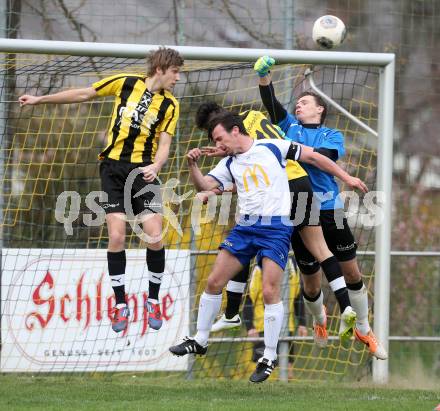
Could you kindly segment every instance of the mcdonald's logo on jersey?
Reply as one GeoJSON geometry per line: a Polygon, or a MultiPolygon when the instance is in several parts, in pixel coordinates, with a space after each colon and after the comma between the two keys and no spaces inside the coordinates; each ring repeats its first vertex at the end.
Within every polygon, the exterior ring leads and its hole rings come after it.
{"type": "Polygon", "coordinates": [[[242,175],[244,188],[246,192],[250,192],[249,191],[248,177],[250,177],[250,180],[253,181],[255,186],[258,187],[259,185],[258,179],[258,175],[256,174],[260,174],[266,186],[270,186],[270,181],[268,176],[263,167],[259,164],[255,164],[254,166],[250,167],[251,166],[246,167],[246,168],[242,175]]]}

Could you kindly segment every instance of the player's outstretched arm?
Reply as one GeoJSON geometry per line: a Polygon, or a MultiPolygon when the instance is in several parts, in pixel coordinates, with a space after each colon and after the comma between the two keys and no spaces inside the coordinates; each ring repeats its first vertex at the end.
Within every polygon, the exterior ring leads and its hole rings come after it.
{"type": "Polygon", "coordinates": [[[88,87],[86,88],[81,88],[66,90],[57,93],[40,96],[28,95],[26,94],[19,97],[18,101],[20,104],[20,106],[32,105],[47,104],[61,104],[78,103],[90,100],[96,96],[96,90],[92,87],[88,87]]]}
{"type": "Polygon", "coordinates": [[[301,154],[298,160],[312,165],[330,174],[339,178],[352,189],[358,189],[364,193],[368,192],[368,188],[361,179],[352,176],[346,172],[338,165],[333,161],[319,153],[314,151],[311,147],[301,145],[301,154]]]}
{"type": "Polygon", "coordinates": [[[287,117],[287,112],[282,105],[276,98],[274,88],[271,80],[271,76],[269,71],[272,66],[275,65],[275,59],[268,56],[263,56],[258,59],[254,65],[254,69],[257,73],[259,77],[259,89],[262,102],[269,114],[273,124],[277,124],[287,117]]]}
{"type": "Polygon", "coordinates": [[[269,56],[263,56],[258,58],[254,65],[254,69],[258,75],[260,80],[259,79],[259,84],[263,86],[265,86],[269,85],[271,81],[270,70],[275,63],[275,59],[269,56]]]}
{"type": "Polygon", "coordinates": [[[197,191],[211,191],[219,187],[220,183],[214,178],[208,175],[204,176],[198,166],[197,162],[202,155],[200,148],[195,148],[191,150],[186,155],[191,179],[197,191]]]}

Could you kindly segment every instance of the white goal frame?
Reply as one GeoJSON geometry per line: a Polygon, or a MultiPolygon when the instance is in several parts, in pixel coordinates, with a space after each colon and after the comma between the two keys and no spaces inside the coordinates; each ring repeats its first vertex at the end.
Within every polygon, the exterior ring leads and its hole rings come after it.
{"type": "MultiPolygon", "coordinates": [[[[388,351],[389,333],[390,279],[391,209],[393,149],[394,105],[395,55],[390,53],[374,53],[282,50],[276,49],[254,49],[172,46],[168,46],[177,50],[185,59],[198,60],[253,62],[260,56],[269,55],[275,58],[278,63],[307,64],[336,64],[379,67],[378,135],[377,170],[377,190],[384,193],[383,223],[376,228],[375,249],[375,268],[374,307],[375,312],[374,329],[375,334],[388,351]]],[[[0,52],[9,53],[30,53],[103,57],[144,58],[149,51],[157,49],[159,45],[147,45],[104,43],[70,42],[34,40],[0,39],[0,52]]],[[[385,361],[373,361],[373,381],[382,384],[387,383],[389,363],[385,361]]],[[[2,159],[0,159],[0,169],[3,169],[2,159]]]]}

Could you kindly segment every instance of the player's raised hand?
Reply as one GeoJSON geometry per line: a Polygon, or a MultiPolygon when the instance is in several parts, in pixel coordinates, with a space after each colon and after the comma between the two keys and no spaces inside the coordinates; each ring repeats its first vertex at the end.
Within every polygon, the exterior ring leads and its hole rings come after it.
{"type": "Polygon", "coordinates": [[[194,148],[187,152],[186,156],[187,158],[187,160],[190,165],[195,164],[202,155],[202,151],[198,148],[194,148]]]}
{"type": "Polygon", "coordinates": [[[267,56],[263,56],[259,58],[258,58],[254,65],[254,69],[260,77],[266,77],[271,68],[275,63],[275,59],[271,57],[267,56]]]}
{"type": "Polygon", "coordinates": [[[206,147],[202,147],[201,150],[202,155],[204,155],[208,157],[223,157],[227,156],[227,155],[226,151],[221,148],[217,147],[207,146],[206,147]]]}
{"type": "Polygon", "coordinates": [[[20,106],[30,105],[34,105],[39,103],[40,97],[31,95],[23,95],[19,97],[18,101],[20,104],[20,106]]]}
{"type": "Polygon", "coordinates": [[[368,188],[362,180],[356,177],[350,176],[344,181],[350,188],[355,189],[357,189],[363,192],[363,193],[367,193],[369,191],[368,188]]]}

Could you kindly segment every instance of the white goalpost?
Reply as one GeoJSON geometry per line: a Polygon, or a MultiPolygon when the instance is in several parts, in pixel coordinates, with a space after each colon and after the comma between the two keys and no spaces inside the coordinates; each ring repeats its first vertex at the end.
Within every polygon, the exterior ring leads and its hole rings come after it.
{"type": "MultiPolygon", "coordinates": [[[[381,192],[382,223],[375,228],[374,265],[374,332],[388,351],[389,331],[391,224],[393,149],[395,54],[387,53],[372,53],[325,51],[310,51],[224,48],[177,46],[168,46],[175,49],[187,60],[194,62],[202,62],[210,70],[209,62],[225,62],[222,67],[239,63],[252,63],[261,56],[268,55],[276,59],[277,65],[325,65],[367,67],[374,67],[378,73],[377,129],[376,130],[351,113],[348,108],[332,99],[332,95],[328,92],[322,93],[325,100],[343,117],[347,115],[350,121],[375,139],[377,162],[374,190],[381,192]]],[[[70,42],[30,40],[0,39],[0,52],[4,54],[4,69],[0,83],[2,90],[5,86],[8,67],[8,54],[19,55],[43,55],[90,57],[143,60],[149,51],[157,49],[159,45],[148,45],[70,42]]],[[[5,221],[15,209],[11,205],[10,192],[18,187],[13,174],[17,161],[12,159],[14,150],[25,150],[25,144],[7,146],[6,131],[0,141],[0,165],[2,177],[2,188],[0,192],[0,242],[2,249],[0,274],[3,276],[5,268],[6,244],[7,235],[3,228],[14,224],[5,221]]],[[[388,360],[382,361],[373,360],[373,381],[384,385],[388,380],[388,360]]],[[[169,166],[167,177],[178,177],[184,152],[177,151],[174,159],[169,166]]],[[[8,131],[13,142],[16,134],[29,132],[22,128],[30,127],[21,125],[17,121],[18,126],[8,131]]],[[[7,107],[12,103],[4,92],[0,104],[0,113],[8,113],[7,107]]],[[[1,322],[5,322],[4,311],[6,295],[3,280],[1,280],[2,291],[1,296],[1,322]]],[[[198,287],[188,278],[188,305],[193,305],[193,291],[198,287]]],[[[29,124],[43,119],[52,114],[44,112],[29,118],[29,124]]],[[[180,248],[190,249],[190,245],[184,246],[180,239],[175,245],[174,255],[178,258],[180,248]]],[[[209,75],[199,75],[191,84],[194,89],[209,75]]],[[[185,270],[185,276],[191,277],[197,263],[190,263],[190,270],[185,270]]],[[[205,92],[199,87],[195,93],[199,99],[203,99],[205,92]]],[[[234,94],[231,105],[244,106],[234,94]]],[[[97,236],[97,248],[103,248],[100,238],[104,235],[100,232],[97,236]]],[[[226,88],[231,80],[219,76],[218,83],[225,82],[226,88]]],[[[7,129],[8,118],[1,118],[0,122],[7,129]]],[[[191,123],[186,128],[198,138],[191,123]]],[[[319,86],[315,85],[312,77],[311,87],[321,92],[319,86]]],[[[226,89],[222,92],[225,96],[235,91],[226,89]]],[[[215,236],[215,226],[209,234],[215,236]]],[[[22,190],[31,178],[27,177],[22,190]]],[[[186,217],[184,213],[180,216],[183,221],[186,217]]],[[[35,189],[33,195],[41,193],[35,189]]],[[[61,80],[60,87],[66,86],[61,80]]],[[[188,145],[193,144],[195,140],[191,140],[188,145]]],[[[189,239],[188,244],[195,243],[189,239]]],[[[2,323],[2,340],[4,327],[2,323]]],[[[51,84],[44,89],[50,89],[51,84]]]]}

